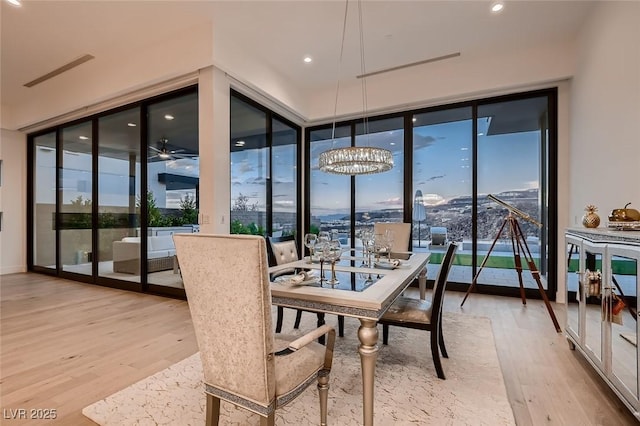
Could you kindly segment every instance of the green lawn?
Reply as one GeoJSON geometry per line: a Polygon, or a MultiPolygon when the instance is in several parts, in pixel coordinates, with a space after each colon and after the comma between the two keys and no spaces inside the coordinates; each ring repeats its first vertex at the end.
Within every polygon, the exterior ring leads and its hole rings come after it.
{"type": "MultiPolygon", "coordinates": [[[[637,275],[637,266],[634,261],[626,260],[613,260],[613,273],[619,275],[637,275]]],[[[515,267],[513,256],[490,256],[485,266],[491,268],[514,269],[515,267]]],[[[472,265],[472,254],[457,254],[454,259],[453,265],[468,266],[472,265]]],[[[431,254],[430,264],[441,264],[444,253],[435,252],[431,254]]],[[[578,270],[578,259],[572,259],[569,266],[569,272],[574,272],[578,270]]],[[[479,267],[484,259],[484,255],[477,256],[477,264],[479,267]]],[[[602,266],[601,261],[596,261],[596,269],[602,270],[602,266]]],[[[529,269],[523,257],[522,262],[523,269],[529,269]]],[[[534,258],[535,265],[539,268],[539,259],[534,258]]]]}

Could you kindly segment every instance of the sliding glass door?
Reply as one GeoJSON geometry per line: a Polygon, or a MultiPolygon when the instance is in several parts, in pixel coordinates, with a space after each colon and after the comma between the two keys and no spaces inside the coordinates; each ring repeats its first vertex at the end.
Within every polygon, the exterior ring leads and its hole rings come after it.
{"type": "Polygon", "coordinates": [[[549,242],[555,241],[555,158],[555,89],[460,103],[450,106],[435,107],[369,119],[369,130],[362,129],[361,119],[339,124],[332,137],[332,129],[325,125],[308,129],[309,153],[308,231],[336,229],[340,232],[357,232],[358,228],[376,222],[412,222],[412,251],[431,251],[429,278],[434,278],[448,242],[457,242],[459,247],[450,276],[454,288],[465,289],[475,278],[480,291],[519,296],[519,282],[515,259],[521,257],[523,285],[533,295],[539,292],[527,261],[531,261],[543,276],[541,283],[552,298],[555,290],[555,266],[553,262],[557,248],[549,242]],[[333,147],[354,145],[378,145],[394,152],[395,167],[390,172],[355,177],[330,175],[319,171],[317,166],[320,153],[333,147]],[[518,233],[522,235],[520,249],[514,252],[509,226],[500,231],[509,212],[504,203],[517,209],[518,233]]]}
{"type": "MultiPolygon", "coordinates": [[[[473,123],[471,106],[416,114],[412,116],[413,130],[413,189],[414,197],[412,201],[413,213],[413,251],[429,251],[433,253],[430,263],[434,265],[440,265],[448,242],[456,242],[459,246],[456,265],[450,272],[451,281],[470,283],[472,278],[473,192],[473,123]]],[[[434,277],[437,267],[430,270],[430,277],[434,277]]]]}
{"type": "Polygon", "coordinates": [[[56,171],[57,158],[56,139],[56,132],[51,132],[33,138],[33,153],[32,164],[33,176],[32,225],[33,265],[55,271],[57,267],[56,254],[56,171]]]}
{"type": "Polygon", "coordinates": [[[58,186],[60,197],[59,211],[60,239],[60,260],[63,271],[92,276],[93,241],[92,234],[93,223],[92,212],[93,195],[92,188],[93,181],[92,144],[92,126],[91,121],[63,128],[61,134],[62,138],[61,145],[62,150],[58,154],[61,158],[61,163],[58,186]]]}
{"type": "Polygon", "coordinates": [[[477,116],[477,177],[478,213],[477,254],[484,258],[495,241],[490,255],[486,262],[486,270],[480,273],[477,283],[497,286],[520,287],[515,262],[519,260],[524,268],[522,276],[525,287],[537,289],[537,285],[527,265],[528,249],[537,268],[546,270],[546,240],[543,236],[543,212],[546,208],[543,202],[546,198],[545,182],[546,166],[544,147],[548,130],[548,100],[545,96],[479,105],[477,116]],[[503,205],[488,198],[489,193],[524,215],[513,214],[519,225],[512,231],[508,217],[510,210],[503,205]],[[524,251],[512,246],[512,236],[526,245],[524,251]],[[521,259],[517,260],[514,253],[519,254],[521,259]],[[500,228],[505,225],[501,233],[500,228]]]}
{"type": "Polygon", "coordinates": [[[140,224],[137,204],[140,198],[141,161],[140,142],[141,108],[133,108],[99,118],[98,123],[99,140],[98,151],[98,254],[97,259],[99,276],[141,283],[140,262],[141,257],[140,244],[129,243],[139,238],[138,234],[140,224]]]}

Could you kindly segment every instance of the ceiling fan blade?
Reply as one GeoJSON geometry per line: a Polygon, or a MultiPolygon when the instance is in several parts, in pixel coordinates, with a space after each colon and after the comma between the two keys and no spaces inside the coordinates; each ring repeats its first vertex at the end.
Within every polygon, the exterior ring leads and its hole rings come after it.
{"type": "Polygon", "coordinates": [[[150,149],[156,152],[162,152],[162,150],[152,146],[149,146],[149,150],[150,149]]]}

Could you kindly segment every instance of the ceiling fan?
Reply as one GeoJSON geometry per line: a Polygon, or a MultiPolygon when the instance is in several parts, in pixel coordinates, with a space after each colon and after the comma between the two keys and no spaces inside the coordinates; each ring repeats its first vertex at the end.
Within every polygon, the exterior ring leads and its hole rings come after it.
{"type": "Polygon", "coordinates": [[[167,147],[168,139],[163,137],[157,142],[158,148],[150,145],[149,149],[153,151],[154,154],[149,156],[149,160],[156,158],[163,160],[171,160],[189,158],[194,158],[198,156],[197,154],[192,154],[188,153],[180,154],[186,151],[185,149],[180,149],[174,150],[167,147]]]}

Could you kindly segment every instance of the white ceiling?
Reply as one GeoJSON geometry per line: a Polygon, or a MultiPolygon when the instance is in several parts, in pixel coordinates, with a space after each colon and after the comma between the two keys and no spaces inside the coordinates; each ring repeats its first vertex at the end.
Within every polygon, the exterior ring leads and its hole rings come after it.
{"type": "MultiPolygon", "coordinates": [[[[139,51],[165,37],[206,22],[213,22],[215,49],[240,50],[248,60],[266,64],[302,93],[335,88],[344,8],[344,1],[195,1],[35,1],[23,0],[23,7],[16,8],[1,0],[1,89],[2,103],[6,108],[31,94],[24,84],[87,53],[100,57],[117,57],[119,52],[139,51]],[[305,64],[302,60],[307,53],[314,58],[313,64],[305,64]]],[[[491,1],[380,1],[364,0],[363,6],[366,70],[370,72],[456,52],[466,55],[487,55],[498,50],[504,51],[558,42],[574,37],[594,2],[576,1],[507,1],[504,11],[498,15],[489,12],[491,1]]],[[[358,45],[356,2],[351,0],[341,78],[352,78],[361,73],[358,45]]]]}

